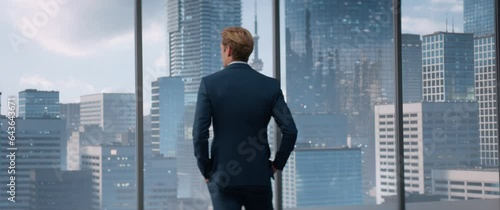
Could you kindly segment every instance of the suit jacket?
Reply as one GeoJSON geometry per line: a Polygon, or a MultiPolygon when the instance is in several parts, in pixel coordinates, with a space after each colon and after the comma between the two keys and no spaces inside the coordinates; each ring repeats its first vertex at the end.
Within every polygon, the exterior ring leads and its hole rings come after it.
{"type": "Polygon", "coordinates": [[[273,175],[272,163],[279,171],[283,169],[295,145],[297,134],[296,125],[284,99],[278,80],[263,75],[251,68],[247,63],[233,63],[222,70],[202,78],[198,93],[195,117],[193,127],[194,152],[198,166],[203,176],[211,181],[215,181],[221,188],[231,186],[270,185],[270,179],[273,175]],[[267,127],[272,115],[282,132],[282,142],[275,156],[274,162],[270,162],[270,149],[267,137],[267,127]],[[211,147],[211,159],[209,155],[209,126],[213,124],[213,141],[211,147]]]}

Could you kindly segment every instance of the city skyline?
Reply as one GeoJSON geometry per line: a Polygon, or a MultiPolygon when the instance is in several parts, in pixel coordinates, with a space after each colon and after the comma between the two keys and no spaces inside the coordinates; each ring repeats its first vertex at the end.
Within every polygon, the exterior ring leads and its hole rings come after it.
{"type": "MultiPolygon", "coordinates": [[[[111,0],[106,4],[94,1],[60,4],[58,12],[51,16],[48,23],[39,28],[35,38],[20,43],[16,52],[12,46],[10,37],[22,36],[21,30],[17,27],[26,17],[28,21],[39,12],[44,12],[43,8],[35,1],[9,1],[5,7],[0,7],[0,23],[0,33],[7,34],[8,38],[0,40],[0,45],[9,47],[0,49],[0,56],[7,61],[2,71],[8,72],[13,79],[0,84],[0,89],[3,93],[2,104],[6,104],[8,96],[15,95],[22,89],[35,88],[41,90],[61,90],[61,103],[77,103],[81,95],[105,92],[134,92],[133,45],[133,4],[111,0]],[[125,73],[120,81],[116,79],[111,87],[107,78],[119,71],[125,73]],[[65,32],[61,33],[57,27],[64,27],[76,28],[74,33],[65,32]],[[96,8],[102,8],[94,12],[94,18],[85,18],[85,13],[96,8]],[[86,31],[82,31],[75,26],[84,25],[92,26],[86,31]],[[64,20],[76,18],[81,22],[75,24],[64,20]],[[23,62],[27,57],[34,62],[23,62]],[[53,39],[56,34],[61,39],[53,39]],[[44,75],[37,72],[43,69],[44,75]],[[38,55],[47,51],[42,57],[38,55]],[[94,75],[102,75],[96,79],[94,75]],[[109,18],[110,14],[116,18],[109,18]]],[[[421,35],[438,31],[445,31],[445,23],[448,16],[449,29],[451,32],[451,21],[454,16],[455,32],[463,31],[463,6],[461,1],[427,0],[423,2],[402,1],[402,23],[403,33],[416,33],[421,35]],[[436,10],[437,8],[448,13],[421,14],[427,9],[436,10]]],[[[166,14],[163,1],[145,1],[143,7],[148,13],[143,17],[144,57],[144,85],[162,76],[167,76],[168,62],[165,52],[168,46],[165,42],[166,14]]],[[[258,2],[259,56],[265,65],[262,73],[272,76],[272,36],[261,32],[272,30],[271,21],[263,21],[271,19],[271,2],[258,2]]],[[[242,26],[254,33],[254,1],[246,1],[242,2],[242,26]]],[[[151,102],[149,92],[145,91],[144,113],[148,115],[151,102]]],[[[0,113],[4,114],[7,110],[4,105],[0,113]]],[[[151,88],[145,85],[146,91],[151,88]]],[[[283,62],[281,67],[286,68],[283,62]]]]}
{"type": "MultiPolygon", "coordinates": [[[[352,1],[346,0],[281,0],[281,88],[299,129],[295,147],[278,181],[282,181],[282,203],[285,208],[356,206],[352,209],[377,208],[392,209],[401,208],[397,202],[401,186],[406,194],[405,203],[422,202],[422,207],[436,201],[500,198],[498,174],[498,121],[496,84],[495,36],[491,34],[474,35],[471,30],[489,31],[488,27],[472,27],[490,19],[478,9],[492,2],[473,3],[469,0],[446,0],[402,1],[401,55],[394,57],[393,21],[391,0],[352,1]],[[395,114],[395,57],[402,60],[402,115],[395,114]]],[[[32,170],[53,168],[53,174],[65,171],[92,172],[89,180],[93,187],[91,203],[95,209],[123,210],[136,205],[136,139],[136,108],[134,88],[133,12],[133,3],[117,4],[118,0],[82,2],[64,2],[60,0],[44,0],[34,5],[26,0],[5,3],[18,10],[3,14],[0,6],[0,22],[16,16],[21,24],[28,15],[47,13],[47,26],[31,28],[35,35],[28,43],[20,42],[14,59],[8,61],[7,67],[19,67],[11,78],[0,84],[0,136],[6,137],[9,118],[2,116],[8,108],[7,99],[10,95],[19,96],[18,108],[19,163],[28,165],[18,170],[24,178],[31,174],[31,186],[43,185],[49,174],[32,170]],[[65,32],[55,33],[53,29],[64,28],[71,17],[88,17],[85,21],[79,20],[72,36],[65,32]],[[31,58],[33,62],[15,63],[22,58],[31,58]],[[50,40],[50,33],[56,37],[60,35],[60,40],[50,40]],[[84,11],[91,11],[95,16],[89,17],[84,11]],[[28,69],[39,69],[34,73],[28,73],[28,69]],[[109,16],[110,21],[98,21],[109,16]]],[[[259,42],[259,59],[265,64],[261,74],[273,76],[272,21],[271,1],[239,0],[163,0],[145,3],[144,34],[144,102],[144,181],[145,209],[209,209],[210,197],[193,155],[193,122],[199,79],[220,69],[220,30],[231,22],[246,27],[259,42]]],[[[62,204],[58,200],[39,196],[57,184],[36,187],[30,195],[18,194],[23,208],[47,200],[48,209],[62,204]]],[[[272,117],[265,137],[257,136],[269,143],[271,160],[274,156],[275,123],[272,117]]],[[[67,185],[68,191],[77,189],[66,180],[58,179],[60,185],[67,185]]],[[[209,144],[217,134],[211,126],[209,133],[209,144]]],[[[0,154],[5,154],[9,146],[4,140],[0,154]]],[[[30,186],[18,179],[20,190],[30,186]]],[[[3,159],[0,164],[6,168],[8,159],[3,159]]],[[[0,33],[9,27],[0,26],[0,33]]],[[[0,58],[7,51],[0,49],[0,58]]],[[[256,57],[253,53],[248,64],[256,57]]],[[[5,170],[0,176],[6,178],[5,170]]]]}

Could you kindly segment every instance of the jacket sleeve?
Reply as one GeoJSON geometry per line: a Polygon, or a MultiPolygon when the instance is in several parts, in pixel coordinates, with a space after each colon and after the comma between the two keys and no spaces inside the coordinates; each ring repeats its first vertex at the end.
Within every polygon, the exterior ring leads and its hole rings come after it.
{"type": "Polygon", "coordinates": [[[209,179],[209,174],[213,164],[211,159],[209,159],[209,145],[208,141],[209,137],[209,128],[211,124],[211,118],[212,120],[210,101],[206,87],[206,84],[204,78],[202,78],[199,89],[197,99],[195,115],[192,134],[193,136],[194,154],[197,160],[197,164],[201,173],[205,178],[209,179]]]}
{"type": "Polygon", "coordinates": [[[274,97],[274,105],[272,111],[272,115],[275,121],[279,127],[281,131],[282,135],[282,140],[280,144],[276,153],[275,158],[273,163],[275,168],[279,170],[283,170],[288,159],[295,146],[296,141],[298,132],[294,121],[290,111],[286,103],[285,103],[283,94],[278,84],[278,90],[274,97]]]}

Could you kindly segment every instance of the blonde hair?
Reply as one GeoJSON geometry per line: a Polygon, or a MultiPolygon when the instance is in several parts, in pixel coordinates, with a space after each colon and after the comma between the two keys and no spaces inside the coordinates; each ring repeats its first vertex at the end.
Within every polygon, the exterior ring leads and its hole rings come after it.
{"type": "Polygon", "coordinates": [[[252,36],[250,32],[244,28],[240,27],[226,27],[221,34],[222,36],[222,45],[231,47],[232,51],[231,55],[235,60],[248,62],[248,60],[253,50],[254,46],[254,41],[252,36]]]}

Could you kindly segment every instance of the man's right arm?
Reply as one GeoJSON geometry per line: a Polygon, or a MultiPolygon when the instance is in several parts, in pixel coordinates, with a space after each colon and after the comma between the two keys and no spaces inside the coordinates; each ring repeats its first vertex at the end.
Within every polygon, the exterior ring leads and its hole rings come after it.
{"type": "Polygon", "coordinates": [[[286,103],[281,89],[278,86],[278,90],[274,97],[274,105],[272,111],[272,115],[281,130],[282,136],[282,140],[279,146],[274,159],[273,166],[278,170],[283,170],[288,159],[295,146],[296,141],[298,132],[294,121],[290,111],[286,103]]]}

